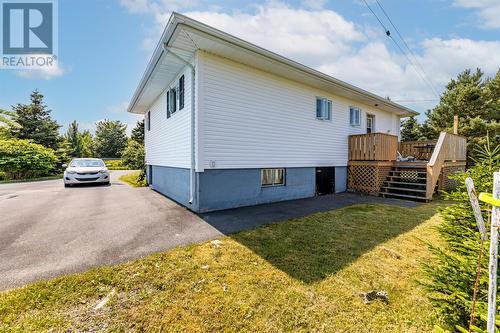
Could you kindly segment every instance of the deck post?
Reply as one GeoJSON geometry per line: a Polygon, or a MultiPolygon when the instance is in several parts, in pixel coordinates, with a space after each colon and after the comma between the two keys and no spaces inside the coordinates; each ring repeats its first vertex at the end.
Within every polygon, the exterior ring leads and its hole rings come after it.
{"type": "MultiPolygon", "coordinates": [[[[487,329],[488,333],[495,333],[496,305],[497,279],[498,251],[498,231],[500,224],[500,207],[493,205],[492,208],[491,229],[490,242],[489,273],[488,302],[487,329]]],[[[500,172],[494,172],[493,193],[493,198],[500,199],[500,172]]]]}

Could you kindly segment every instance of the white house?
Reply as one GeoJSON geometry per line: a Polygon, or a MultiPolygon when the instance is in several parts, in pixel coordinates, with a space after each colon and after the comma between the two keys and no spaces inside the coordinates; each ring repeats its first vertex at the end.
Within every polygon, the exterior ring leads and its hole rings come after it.
{"type": "Polygon", "coordinates": [[[128,108],[128,112],[145,114],[145,143],[148,180],[152,188],[197,212],[202,212],[307,197],[346,190],[348,147],[348,135],[378,131],[399,136],[400,118],[417,113],[409,109],[228,34],[182,15],[173,13],[128,108]]]}

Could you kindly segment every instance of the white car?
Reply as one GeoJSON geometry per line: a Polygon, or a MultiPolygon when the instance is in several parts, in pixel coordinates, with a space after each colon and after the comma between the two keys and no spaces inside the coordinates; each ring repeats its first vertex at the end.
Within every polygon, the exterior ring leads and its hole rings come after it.
{"type": "Polygon", "coordinates": [[[63,165],[66,169],[63,176],[64,182],[64,186],[66,187],[77,184],[91,183],[108,184],[110,183],[110,177],[109,172],[103,160],[94,158],[76,158],[71,161],[69,165],[63,165]]]}

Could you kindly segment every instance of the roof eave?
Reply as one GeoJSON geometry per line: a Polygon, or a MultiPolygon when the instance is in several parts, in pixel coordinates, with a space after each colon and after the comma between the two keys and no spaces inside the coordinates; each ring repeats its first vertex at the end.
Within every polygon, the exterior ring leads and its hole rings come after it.
{"type": "Polygon", "coordinates": [[[164,43],[169,43],[178,25],[182,23],[186,25],[232,44],[243,48],[284,64],[308,74],[329,82],[337,86],[351,91],[362,96],[370,98],[376,103],[385,105],[391,108],[399,109],[398,113],[400,117],[415,116],[420,114],[415,111],[365,90],[352,85],[348,83],[330,76],[321,72],[275,53],[217,29],[178,13],[173,12],[156,48],[138,87],[135,92],[129,105],[127,111],[133,113],[143,113],[141,112],[134,112],[134,108],[139,98],[151,75],[164,52],[163,47],[164,43]]]}

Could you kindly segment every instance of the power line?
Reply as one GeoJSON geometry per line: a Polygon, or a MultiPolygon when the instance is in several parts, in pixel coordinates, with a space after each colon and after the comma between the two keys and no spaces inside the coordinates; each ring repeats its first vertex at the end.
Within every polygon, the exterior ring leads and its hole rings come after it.
{"type": "Polygon", "coordinates": [[[423,75],[422,75],[413,62],[408,56],[406,52],[402,49],[398,42],[392,37],[390,32],[383,23],[377,15],[369,5],[366,0],[363,0],[366,6],[375,17],[380,24],[384,30],[386,34],[394,43],[397,47],[400,52],[404,55],[408,62],[413,68],[422,81],[429,86],[429,87],[436,96],[437,97],[439,97],[439,95],[430,82],[427,81],[423,75]]]}
{"type": "Polygon", "coordinates": [[[409,52],[412,55],[413,59],[418,66],[422,72],[426,81],[431,87],[434,93],[438,96],[439,96],[439,94],[432,83],[432,81],[428,78],[427,74],[422,66],[402,35],[385,10],[382,5],[378,0],[375,0],[379,7],[394,29],[401,40],[404,44],[406,48],[409,52]]]}

